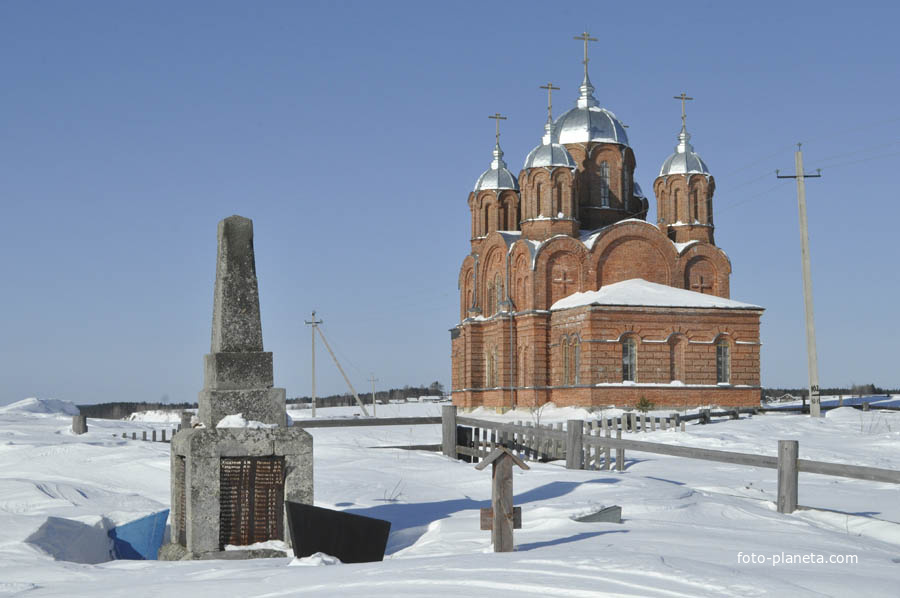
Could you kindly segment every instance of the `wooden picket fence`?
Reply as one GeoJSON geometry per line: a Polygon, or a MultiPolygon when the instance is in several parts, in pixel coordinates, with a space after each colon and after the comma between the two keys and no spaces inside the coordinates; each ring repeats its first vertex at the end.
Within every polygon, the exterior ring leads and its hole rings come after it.
{"type": "MultiPolygon", "coordinates": [[[[172,439],[179,429],[176,427],[171,430],[171,434],[167,436],[168,429],[159,430],[159,435],[157,429],[150,430],[149,436],[147,430],[142,430],[140,437],[136,431],[132,431],[130,435],[126,432],[121,432],[121,438],[126,439],[156,442],[170,443],[172,439]]],[[[118,433],[112,435],[118,437],[118,433]]]]}
{"type": "MultiPolygon", "coordinates": [[[[565,458],[567,469],[594,469],[609,470],[614,462],[617,471],[625,471],[625,450],[757,467],[778,469],[777,509],[783,513],[792,513],[797,507],[798,473],[802,472],[873,481],[900,484],[900,471],[863,466],[798,459],[799,442],[791,440],[778,440],[778,457],[754,454],[679,446],[621,438],[623,431],[683,430],[684,417],[648,418],[626,413],[623,418],[603,419],[597,421],[569,420],[565,426],[535,426],[530,423],[499,423],[457,415],[456,406],[443,406],[442,411],[442,452],[446,456],[474,461],[484,459],[496,446],[504,446],[517,453],[521,458],[536,461],[546,461],[565,458]]],[[[708,411],[698,414],[701,423],[707,423],[714,414],[708,411]]],[[[738,411],[725,412],[738,418],[738,411]]]]}

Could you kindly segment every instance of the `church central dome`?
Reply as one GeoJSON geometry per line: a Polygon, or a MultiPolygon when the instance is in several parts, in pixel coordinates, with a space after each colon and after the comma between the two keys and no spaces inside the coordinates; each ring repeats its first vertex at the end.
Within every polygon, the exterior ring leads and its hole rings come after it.
{"type": "Polygon", "coordinates": [[[601,107],[593,94],[594,88],[585,72],[585,78],[580,88],[581,94],[576,102],[576,106],[563,114],[557,120],[554,126],[554,130],[559,143],[563,144],[596,142],[613,143],[628,146],[629,142],[623,125],[611,111],[601,107]]]}

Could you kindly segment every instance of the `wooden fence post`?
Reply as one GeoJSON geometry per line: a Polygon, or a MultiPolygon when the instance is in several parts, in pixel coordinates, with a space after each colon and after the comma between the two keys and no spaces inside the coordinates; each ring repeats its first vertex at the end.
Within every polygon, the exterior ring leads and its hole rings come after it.
{"type": "Polygon", "coordinates": [[[706,408],[700,410],[700,423],[704,425],[710,423],[710,409],[706,408]]]}
{"type": "Polygon", "coordinates": [[[566,469],[583,469],[583,430],[584,422],[581,420],[567,420],[567,427],[566,456],[566,469]]]}
{"type": "Polygon", "coordinates": [[[456,447],[457,439],[457,407],[452,405],[442,405],[442,451],[443,455],[456,459],[458,458],[456,447]]]}
{"type": "Polygon", "coordinates": [[[868,402],[863,402],[862,405],[862,411],[869,411],[870,409],[870,403],[868,402]]]}
{"type": "MultiPolygon", "coordinates": [[[[611,450],[607,445],[604,449],[604,462],[602,468],[604,470],[610,470],[611,450]]],[[[611,438],[611,432],[610,425],[609,421],[604,418],[602,421],[602,428],[605,438],[611,438]]]]}
{"type": "MultiPolygon", "coordinates": [[[[617,447],[616,450],[616,471],[624,471],[624,449],[617,447]]],[[[620,427],[617,427],[616,432],[616,439],[621,439],[622,435],[622,431],[620,427]]]]}
{"type": "Polygon", "coordinates": [[[799,448],[799,443],[795,440],[778,440],[778,468],[777,509],[779,513],[791,513],[797,508],[798,496],[798,471],[797,464],[799,448]]]}

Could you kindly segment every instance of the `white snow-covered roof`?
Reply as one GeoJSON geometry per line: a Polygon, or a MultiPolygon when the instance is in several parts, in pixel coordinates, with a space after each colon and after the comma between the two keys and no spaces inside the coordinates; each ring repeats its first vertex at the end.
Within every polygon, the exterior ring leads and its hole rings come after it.
{"type": "Polygon", "coordinates": [[[636,306],[740,309],[764,309],[759,306],[660,284],[636,278],[604,286],[595,291],[577,292],[554,303],[551,307],[551,311],[591,305],[613,305],[636,306]]]}

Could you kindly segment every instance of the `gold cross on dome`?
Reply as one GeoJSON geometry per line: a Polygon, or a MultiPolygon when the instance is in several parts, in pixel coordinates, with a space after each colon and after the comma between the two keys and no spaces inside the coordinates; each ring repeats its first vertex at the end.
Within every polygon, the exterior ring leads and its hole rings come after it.
{"type": "Polygon", "coordinates": [[[500,133],[499,128],[500,124],[500,120],[507,120],[507,117],[503,116],[499,112],[492,115],[491,114],[488,118],[495,120],[496,124],[496,140],[499,145],[499,139],[500,133]]]}
{"type": "Polygon", "coordinates": [[[589,60],[588,55],[588,42],[594,41],[594,42],[598,41],[597,38],[590,37],[590,33],[585,32],[580,36],[576,36],[572,39],[578,40],[582,40],[584,43],[584,57],[583,64],[585,65],[585,69],[587,69],[587,65],[589,60]]]}
{"type": "Polygon", "coordinates": [[[559,87],[555,87],[552,83],[548,82],[545,86],[540,86],[541,89],[546,89],[548,92],[548,114],[552,119],[552,91],[561,89],[559,87]]]}
{"type": "Polygon", "coordinates": [[[686,127],[686,112],[685,105],[686,101],[694,100],[694,98],[688,96],[683,92],[678,96],[674,96],[673,99],[677,99],[681,100],[682,108],[682,117],[683,127],[686,127]]]}

